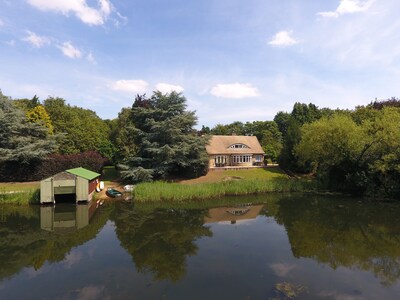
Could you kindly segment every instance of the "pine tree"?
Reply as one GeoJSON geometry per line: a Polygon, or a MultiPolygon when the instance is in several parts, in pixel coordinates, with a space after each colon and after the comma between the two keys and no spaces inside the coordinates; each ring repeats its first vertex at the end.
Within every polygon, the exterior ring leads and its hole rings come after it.
{"type": "Polygon", "coordinates": [[[137,147],[135,155],[127,158],[121,167],[122,171],[121,173],[124,179],[136,182],[145,181],[150,181],[154,179],[165,179],[170,176],[187,177],[194,177],[202,175],[207,171],[208,163],[208,157],[205,148],[206,138],[197,136],[194,126],[196,125],[197,119],[194,112],[190,111],[186,111],[186,99],[182,94],[174,92],[167,94],[163,94],[160,92],[155,92],[149,100],[145,95],[137,96],[132,107],[130,118],[134,126],[131,130],[134,143],[137,147]]]}

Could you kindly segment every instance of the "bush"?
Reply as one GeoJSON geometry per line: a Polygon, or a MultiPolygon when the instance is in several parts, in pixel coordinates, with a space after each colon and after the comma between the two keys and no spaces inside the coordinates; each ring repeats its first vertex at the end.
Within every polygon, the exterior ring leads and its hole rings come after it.
{"type": "Polygon", "coordinates": [[[81,153],[68,155],[56,154],[49,155],[45,160],[28,164],[18,164],[10,162],[6,163],[0,165],[0,181],[7,182],[15,182],[34,181],[41,180],[68,169],[81,167],[100,173],[103,166],[106,161],[107,160],[94,150],[81,153]]]}

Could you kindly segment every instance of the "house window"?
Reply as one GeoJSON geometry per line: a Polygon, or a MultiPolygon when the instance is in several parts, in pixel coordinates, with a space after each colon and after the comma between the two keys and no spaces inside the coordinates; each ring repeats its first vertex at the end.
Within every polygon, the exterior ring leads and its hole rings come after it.
{"type": "Polygon", "coordinates": [[[214,160],[215,164],[215,166],[220,167],[225,166],[227,161],[227,157],[225,156],[215,156],[214,160]]]}
{"type": "Polygon", "coordinates": [[[255,158],[255,162],[262,162],[263,160],[263,155],[256,155],[255,158]]]}
{"type": "Polygon", "coordinates": [[[245,148],[249,149],[251,147],[246,146],[248,145],[242,144],[234,144],[232,145],[228,148],[233,149],[241,149],[245,148]]]}
{"type": "Polygon", "coordinates": [[[252,156],[253,155],[235,155],[231,158],[233,158],[233,163],[247,163],[251,162],[252,156]]]}

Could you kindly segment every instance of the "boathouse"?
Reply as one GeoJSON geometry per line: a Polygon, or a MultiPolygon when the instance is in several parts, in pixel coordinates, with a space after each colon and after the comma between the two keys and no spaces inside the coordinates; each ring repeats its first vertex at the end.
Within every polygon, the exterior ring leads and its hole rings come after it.
{"type": "Polygon", "coordinates": [[[73,202],[89,201],[91,200],[100,176],[100,174],[91,171],[80,167],[78,168],[71,169],[58,173],[51,177],[42,180],[40,184],[40,204],[49,203],[66,202],[64,201],[73,202]]]}

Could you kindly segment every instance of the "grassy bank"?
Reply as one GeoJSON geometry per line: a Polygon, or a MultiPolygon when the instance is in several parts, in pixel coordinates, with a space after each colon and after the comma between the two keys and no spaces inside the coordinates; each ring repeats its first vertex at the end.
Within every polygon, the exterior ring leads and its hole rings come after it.
{"type": "Polygon", "coordinates": [[[30,204],[38,204],[40,201],[39,196],[40,190],[38,189],[26,189],[22,191],[21,190],[11,191],[0,187],[0,205],[3,204],[13,204],[17,205],[30,204]]]}
{"type": "Polygon", "coordinates": [[[214,198],[218,198],[226,196],[236,196],[253,195],[272,192],[303,192],[316,190],[316,185],[315,181],[294,179],[283,177],[267,180],[257,179],[237,180],[233,180],[222,182],[194,184],[189,185],[177,183],[155,182],[149,183],[145,183],[137,185],[134,191],[134,197],[135,201],[143,202],[160,201],[189,201],[214,198]]]}

